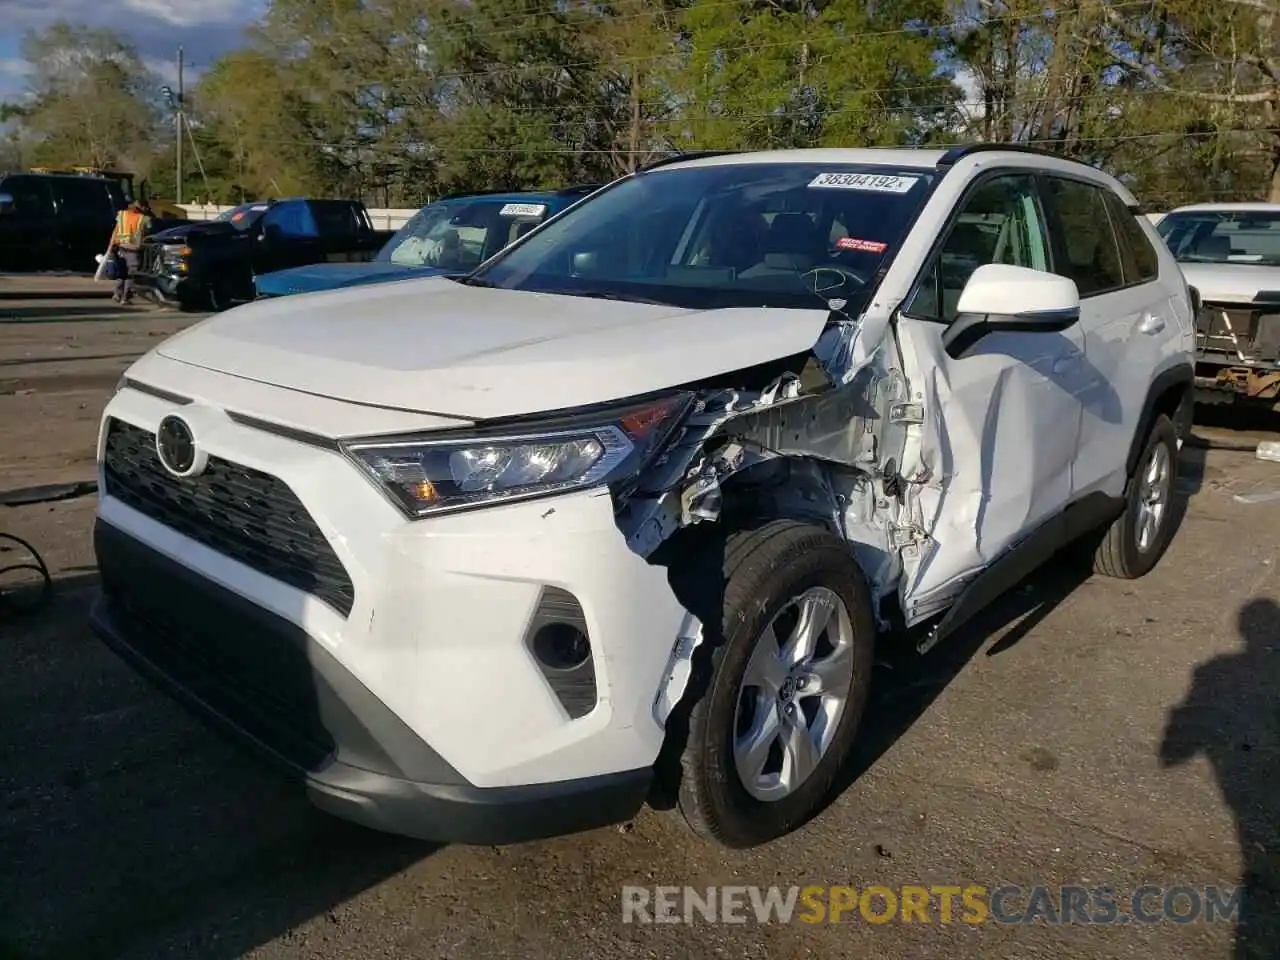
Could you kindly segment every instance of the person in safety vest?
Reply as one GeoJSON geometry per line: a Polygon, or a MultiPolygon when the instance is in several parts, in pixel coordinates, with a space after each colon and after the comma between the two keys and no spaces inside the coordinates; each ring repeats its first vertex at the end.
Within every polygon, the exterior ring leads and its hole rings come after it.
{"type": "Polygon", "coordinates": [[[132,277],[139,267],[139,253],[143,239],[150,230],[152,221],[146,204],[135,201],[118,213],[110,243],[116,263],[117,285],[113,300],[118,303],[129,303],[132,299],[132,277]]]}

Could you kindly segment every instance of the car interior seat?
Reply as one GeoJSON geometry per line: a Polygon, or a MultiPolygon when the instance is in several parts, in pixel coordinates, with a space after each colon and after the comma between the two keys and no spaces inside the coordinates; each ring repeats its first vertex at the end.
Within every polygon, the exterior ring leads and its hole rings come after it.
{"type": "Polygon", "coordinates": [[[445,269],[459,269],[462,265],[463,254],[460,236],[456,230],[448,230],[441,236],[436,265],[445,269]]]}
{"type": "Polygon", "coordinates": [[[811,218],[804,213],[778,213],[774,217],[763,243],[763,256],[760,262],[740,274],[744,278],[764,276],[781,273],[802,273],[812,268],[817,261],[824,244],[811,218]]]}
{"type": "Polygon", "coordinates": [[[1232,251],[1230,238],[1219,234],[1210,234],[1199,241],[1196,246],[1194,252],[1196,256],[1212,259],[1225,259],[1231,255],[1232,251]]]}
{"type": "Polygon", "coordinates": [[[698,258],[704,266],[711,267],[727,268],[739,273],[760,262],[764,254],[764,242],[768,227],[758,213],[741,211],[721,219],[709,237],[704,257],[698,258]]]}

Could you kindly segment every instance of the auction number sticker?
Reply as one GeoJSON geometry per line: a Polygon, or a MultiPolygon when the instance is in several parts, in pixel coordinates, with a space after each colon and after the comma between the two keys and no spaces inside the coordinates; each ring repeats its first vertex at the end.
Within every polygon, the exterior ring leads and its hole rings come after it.
{"type": "Polygon", "coordinates": [[[522,203],[507,203],[500,209],[500,216],[509,217],[540,217],[548,207],[544,204],[522,203]]]}
{"type": "Polygon", "coordinates": [[[855,173],[832,173],[821,173],[807,185],[812,188],[827,188],[857,190],[871,192],[902,194],[909,192],[918,181],[917,177],[855,173]]]}
{"type": "Polygon", "coordinates": [[[885,252],[888,247],[887,243],[850,237],[842,237],[837,240],[836,249],[880,254],[885,252]]]}

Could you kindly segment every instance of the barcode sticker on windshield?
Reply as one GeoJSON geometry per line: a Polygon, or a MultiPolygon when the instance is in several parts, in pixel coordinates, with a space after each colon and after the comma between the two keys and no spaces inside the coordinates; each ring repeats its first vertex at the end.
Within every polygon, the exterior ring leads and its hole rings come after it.
{"type": "Polygon", "coordinates": [[[905,194],[919,181],[917,177],[855,173],[833,173],[821,173],[807,185],[812,188],[824,188],[845,189],[884,193],[905,194]]]}
{"type": "Polygon", "coordinates": [[[507,203],[500,209],[500,216],[509,217],[538,217],[544,213],[548,207],[544,204],[522,203],[507,203]]]}

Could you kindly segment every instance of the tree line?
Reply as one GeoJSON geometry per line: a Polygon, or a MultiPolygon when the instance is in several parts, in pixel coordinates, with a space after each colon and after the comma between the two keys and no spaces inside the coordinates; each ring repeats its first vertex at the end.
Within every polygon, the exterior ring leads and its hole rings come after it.
{"type": "MultiPolygon", "coordinates": [[[[603,182],[676,151],[834,146],[926,145],[975,140],[1026,142],[1120,174],[1153,209],[1198,200],[1280,199],[1280,0],[563,0],[271,0],[262,19],[246,28],[244,44],[205,69],[185,97],[184,178],[187,198],[219,203],[298,194],[356,196],[375,206],[414,206],[440,193],[603,182]]],[[[0,167],[84,165],[127,169],[147,181],[151,196],[173,198],[176,151],[175,104],[130,45],[116,33],[63,22],[23,40],[29,90],[1,107],[0,167]]]]}

